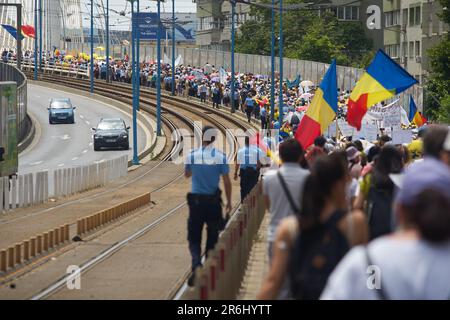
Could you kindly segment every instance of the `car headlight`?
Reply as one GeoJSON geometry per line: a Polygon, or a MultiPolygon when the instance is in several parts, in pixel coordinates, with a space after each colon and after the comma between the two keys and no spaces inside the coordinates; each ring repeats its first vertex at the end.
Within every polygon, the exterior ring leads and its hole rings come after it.
{"type": "Polygon", "coordinates": [[[126,135],[122,135],[122,138],[125,139],[129,136],[126,135]]]}
{"type": "Polygon", "coordinates": [[[94,135],[94,139],[99,139],[100,137],[101,136],[94,135]]]}

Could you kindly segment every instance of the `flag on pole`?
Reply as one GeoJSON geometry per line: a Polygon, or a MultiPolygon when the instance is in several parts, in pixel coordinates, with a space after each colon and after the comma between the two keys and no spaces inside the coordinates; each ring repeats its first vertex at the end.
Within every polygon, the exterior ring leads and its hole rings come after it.
{"type": "Polygon", "coordinates": [[[228,74],[227,73],[223,68],[220,68],[219,71],[220,83],[225,84],[227,83],[228,74]]]}
{"type": "Polygon", "coordinates": [[[350,96],[348,103],[348,108],[347,119],[348,123],[359,131],[361,128],[361,121],[368,109],[379,102],[387,99],[407,89],[413,85],[419,82],[382,51],[379,49],[374,59],[357,83],[350,96]]]}
{"type": "Polygon", "coordinates": [[[306,113],[303,117],[295,134],[295,138],[300,142],[304,149],[308,148],[313,142],[315,138],[325,132],[330,124],[334,119],[336,115],[338,106],[337,91],[336,64],[336,60],[333,60],[324,77],[319,87],[316,91],[312,101],[306,113]]]}
{"type": "Polygon", "coordinates": [[[22,34],[23,36],[31,38],[35,38],[36,33],[35,32],[35,28],[33,26],[29,25],[22,25],[21,30],[22,30],[22,34]]]}
{"type": "MultiPolygon", "coordinates": [[[[0,25],[9,33],[10,33],[13,38],[17,40],[17,29],[14,27],[10,25],[2,24],[0,25]]],[[[22,40],[24,38],[22,34],[20,40],[22,40]]]]}
{"type": "Polygon", "coordinates": [[[410,109],[409,112],[409,121],[414,123],[417,127],[421,127],[422,126],[426,123],[427,119],[418,111],[412,95],[410,95],[410,101],[409,105],[410,109]]]}

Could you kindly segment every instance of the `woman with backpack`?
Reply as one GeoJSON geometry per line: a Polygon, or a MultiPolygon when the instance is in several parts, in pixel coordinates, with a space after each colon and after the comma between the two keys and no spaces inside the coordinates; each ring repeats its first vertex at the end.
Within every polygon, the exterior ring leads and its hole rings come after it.
{"type": "Polygon", "coordinates": [[[364,214],[360,211],[347,213],[346,191],[350,178],[346,157],[344,152],[333,152],[331,155],[318,157],[311,167],[311,173],[305,183],[302,196],[302,207],[295,215],[283,219],[279,226],[274,244],[273,258],[269,273],[257,297],[264,300],[276,299],[285,282],[289,280],[290,294],[293,299],[318,299],[326,283],[328,277],[340,260],[347,252],[350,247],[367,242],[368,232],[364,214]]]}
{"type": "Polygon", "coordinates": [[[375,238],[393,231],[394,222],[392,212],[392,207],[395,185],[388,175],[400,173],[403,168],[403,162],[401,153],[397,148],[391,145],[387,145],[382,147],[376,161],[376,163],[372,171],[364,176],[361,181],[359,187],[359,191],[354,202],[354,208],[364,210],[367,216],[371,240],[375,238]]]}
{"type": "Polygon", "coordinates": [[[412,166],[406,170],[400,189],[395,201],[395,212],[398,218],[400,228],[395,233],[375,239],[367,247],[359,246],[350,251],[333,272],[320,299],[335,299],[339,300],[350,299],[375,299],[386,300],[390,299],[413,300],[421,299],[446,300],[450,299],[450,278],[448,274],[450,263],[450,169],[436,159],[430,158],[412,166]]]}

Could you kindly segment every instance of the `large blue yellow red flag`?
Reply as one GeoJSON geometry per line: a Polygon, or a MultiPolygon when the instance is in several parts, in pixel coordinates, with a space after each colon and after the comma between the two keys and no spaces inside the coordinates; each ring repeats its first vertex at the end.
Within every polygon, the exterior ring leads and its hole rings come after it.
{"type": "Polygon", "coordinates": [[[361,121],[368,109],[374,105],[393,96],[402,92],[418,82],[415,78],[394,61],[381,50],[379,50],[374,59],[360,79],[358,81],[349,98],[348,105],[347,119],[348,123],[359,131],[361,127],[361,121]]]}
{"type": "Polygon", "coordinates": [[[301,121],[299,126],[295,134],[295,137],[305,149],[311,145],[316,137],[322,134],[329,126],[336,116],[338,106],[337,91],[336,62],[334,59],[324,77],[319,87],[316,91],[312,101],[301,121]]]}
{"type": "MultiPolygon", "coordinates": [[[[21,28],[21,35],[20,39],[22,40],[25,38],[23,37],[28,37],[35,38],[35,29],[33,26],[27,25],[22,25],[21,28]]],[[[13,36],[13,38],[17,40],[17,29],[14,27],[10,25],[5,24],[1,24],[2,27],[9,33],[13,36]]]]}
{"type": "Polygon", "coordinates": [[[409,121],[414,123],[417,127],[419,127],[423,126],[426,122],[427,121],[425,117],[423,117],[419,111],[418,111],[412,95],[410,95],[410,100],[409,107],[410,105],[409,116],[409,121]]]}

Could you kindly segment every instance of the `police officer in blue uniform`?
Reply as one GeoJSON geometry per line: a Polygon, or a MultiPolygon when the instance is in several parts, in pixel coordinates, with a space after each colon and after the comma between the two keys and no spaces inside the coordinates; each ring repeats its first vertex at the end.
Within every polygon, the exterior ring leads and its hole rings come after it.
{"type": "Polygon", "coordinates": [[[239,149],[237,155],[237,159],[235,167],[234,180],[238,180],[238,171],[239,173],[240,179],[241,203],[257,183],[259,178],[260,173],[260,169],[265,155],[261,149],[256,146],[251,146],[249,137],[247,135],[245,138],[245,146],[239,149]]]}
{"type": "Polygon", "coordinates": [[[217,129],[207,126],[202,131],[203,140],[202,147],[194,150],[187,156],[185,164],[185,178],[192,177],[192,188],[190,193],[188,193],[187,198],[189,208],[188,229],[188,236],[189,248],[192,259],[192,274],[188,281],[188,285],[192,286],[194,283],[194,272],[197,267],[201,266],[201,241],[203,226],[207,224],[207,239],[205,251],[206,253],[215,247],[218,237],[219,232],[223,227],[225,221],[222,215],[222,207],[221,190],[219,189],[220,177],[222,177],[224,184],[226,199],[226,215],[228,216],[231,210],[231,181],[229,177],[229,168],[225,154],[218,150],[213,145],[217,135],[217,129]]]}

